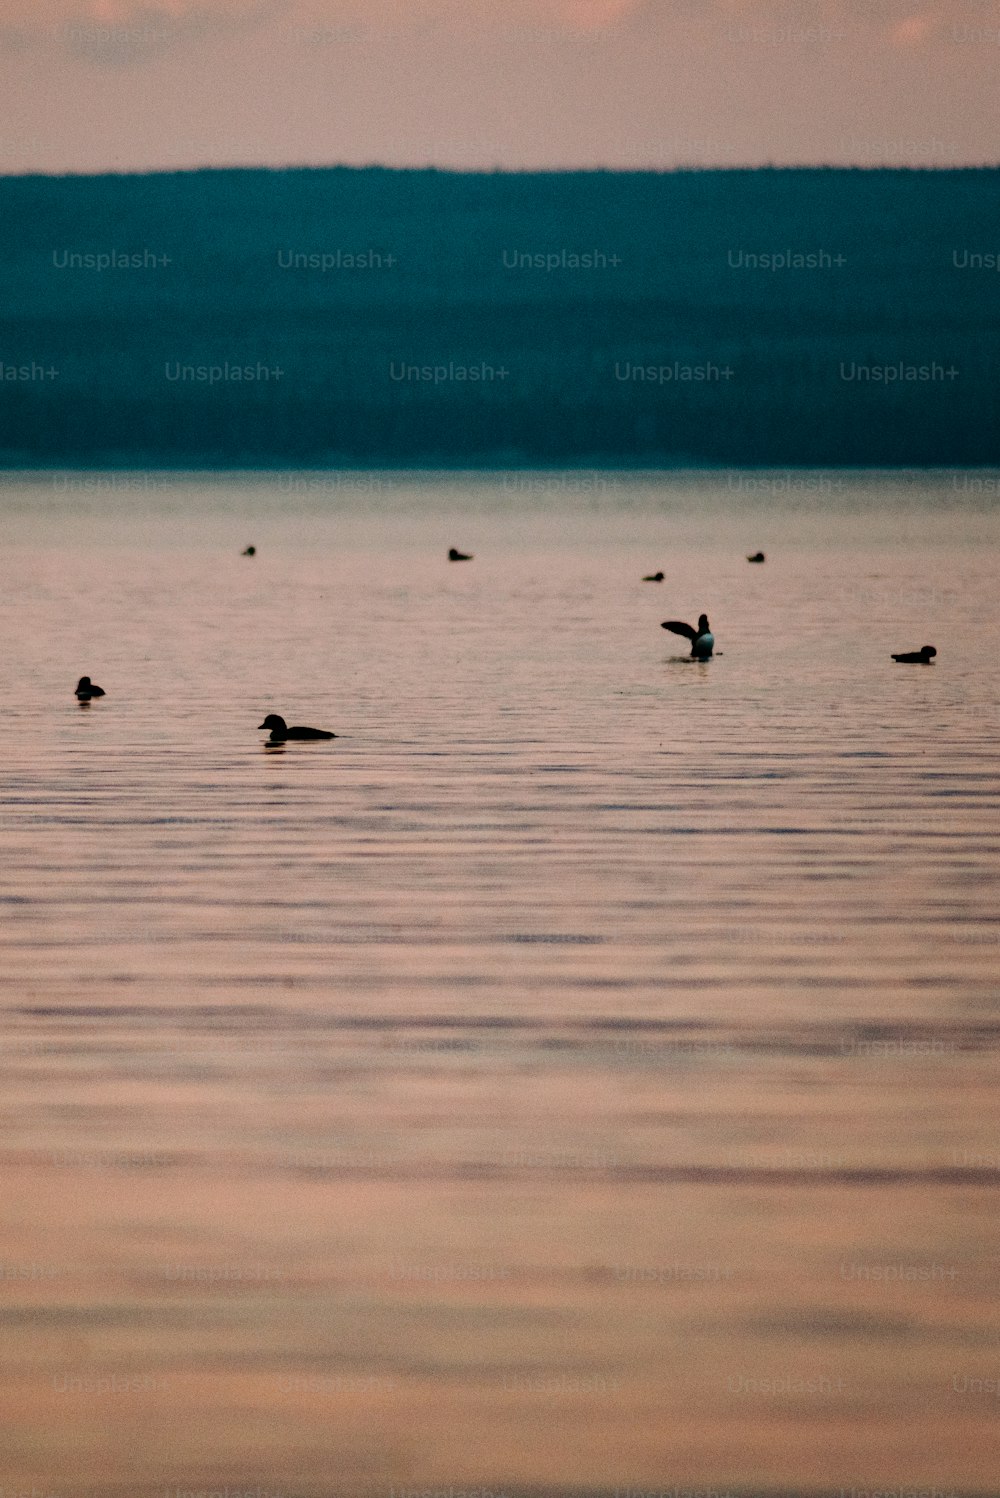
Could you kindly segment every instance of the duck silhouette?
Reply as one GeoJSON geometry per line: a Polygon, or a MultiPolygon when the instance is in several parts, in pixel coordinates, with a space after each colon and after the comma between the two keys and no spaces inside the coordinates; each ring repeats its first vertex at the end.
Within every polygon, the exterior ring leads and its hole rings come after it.
{"type": "Polygon", "coordinates": [[[908,652],[893,654],[892,659],[899,663],[912,663],[929,664],[937,653],[935,647],[928,645],[924,645],[919,652],[908,652]]]}
{"type": "Polygon", "coordinates": [[[661,627],[691,640],[691,659],[706,660],[712,657],[714,646],[714,637],[710,629],[707,614],[700,614],[697,629],[682,621],[664,621],[661,627]]]}
{"type": "Polygon", "coordinates": [[[661,571],[656,572],[656,573],[644,576],[642,580],[646,582],[652,582],[659,583],[664,580],[665,574],[661,571]]]}
{"type": "Polygon", "coordinates": [[[338,736],[334,733],[305,726],[295,726],[289,727],[283,717],[274,713],[267,715],[259,730],[270,730],[270,743],[282,743],[288,740],[330,740],[338,736]]]}
{"type": "Polygon", "coordinates": [[[747,561],[751,563],[764,563],[766,559],[765,555],[762,551],[758,551],[757,553],[747,556],[747,561]]]}
{"type": "Polygon", "coordinates": [[[448,551],[448,560],[454,562],[466,561],[474,559],[473,555],[463,553],[453,547],[448,551]]]}
{"type": "Polygon", "coordinates": [[[88,701],[96,697],[102,697],[106,694],[104,690],[92,682],[90,676],[84,676],[79,679],[75,692],[77,699],[81,701],[88,701]]]}

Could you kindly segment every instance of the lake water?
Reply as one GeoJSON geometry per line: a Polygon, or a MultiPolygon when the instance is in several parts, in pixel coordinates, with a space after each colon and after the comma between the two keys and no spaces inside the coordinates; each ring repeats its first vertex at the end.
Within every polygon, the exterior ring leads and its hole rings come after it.
{"type": "Polygon", "coordinates": [[[0,1309],[7,1402],[0,1486],[69,1498],[218,1490],[298,1497],[443,1493],[860,1492],[890,1488],[997,1492],[1000,900],[999,481],[966,475],[704,475],[8,476],[0,486],[2,762],[0,1002],[3,1008],[0,1309]],[[719,654],[697,665],[659,621],[707,611],[719,654]],[[343,736],[269,750],[257,726],[269,710],[343,736]],[[889,652],[935,644],[934,666],[895,666],[889,652]],[[87,671],[108,695],[81,709],[72,688],[87,671]],[[469,565],[445,561],[449,545],[476,553],[469,565]]]}

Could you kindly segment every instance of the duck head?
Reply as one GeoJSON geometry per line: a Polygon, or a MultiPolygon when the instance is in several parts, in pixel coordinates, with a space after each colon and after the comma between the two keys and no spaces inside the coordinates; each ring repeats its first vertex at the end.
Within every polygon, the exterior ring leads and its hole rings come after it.
{"type": "Polygon", "coordinates": [[[263,723],[259,726],[259,730],[268,730],[273,734],[277,736],[287,733],[287,725],[284,719],[280,716],[272,713],[267,715],[263,723]]]}

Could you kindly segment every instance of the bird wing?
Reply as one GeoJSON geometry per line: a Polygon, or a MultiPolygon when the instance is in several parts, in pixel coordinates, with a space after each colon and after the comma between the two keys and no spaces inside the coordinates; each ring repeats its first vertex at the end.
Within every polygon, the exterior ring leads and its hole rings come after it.
{"type": "Polygon", "coordinates": [[[697,632],[693,627],[686,623],[678,621],[663,621],[661,627],[693,641],[697,638],[697,632]]]}

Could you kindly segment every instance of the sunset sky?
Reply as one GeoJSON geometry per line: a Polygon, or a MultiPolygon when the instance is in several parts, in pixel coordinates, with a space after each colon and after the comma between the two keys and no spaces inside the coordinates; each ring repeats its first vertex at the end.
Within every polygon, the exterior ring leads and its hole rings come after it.
{"type": "Polygon", "coordinates": [[[656,168],[687,164],[831,163],[960,165],[1000,161],[1000,112],[995,105],[1000,53],[1000,0],[592,0],[0,0],[0,90],[4,110],[0,172],[129,170],[223,164],[372,163],[487,168],[577,167],[656,168]]]}

